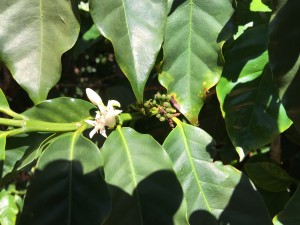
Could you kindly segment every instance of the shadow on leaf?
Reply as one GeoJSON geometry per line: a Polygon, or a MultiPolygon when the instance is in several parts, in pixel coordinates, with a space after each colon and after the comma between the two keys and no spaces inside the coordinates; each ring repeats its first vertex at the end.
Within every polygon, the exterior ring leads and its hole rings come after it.
{"type": "Polygon", "coordinates": [[[142,224],[147,225],[174,225],[173,219],[181,204],[183,197],[183,192],[175,174],[172,172],[166,170],[164,171],[159,171],[152,174],[140,182],[132,195],[127,193],[118,187],[111,185],[109,187],[112,197],[113,206],[111,215],[105,225],[138,225],[142,224]]]}
{"type": "Polygon", "coordinates": [[[42,170],[37,170],[33,179],[28,189],[25,199],[24,207],[20,224],[25,225],[46,225],[61,224],[84,225],[82,224],[96,225],[103,224],[109,213],[111,205],[109,195],[106,184],[100,174],[100,170],[97,170],[84,174],[81,163],[77,161],[56,160],[50,163],[42,170]]]}

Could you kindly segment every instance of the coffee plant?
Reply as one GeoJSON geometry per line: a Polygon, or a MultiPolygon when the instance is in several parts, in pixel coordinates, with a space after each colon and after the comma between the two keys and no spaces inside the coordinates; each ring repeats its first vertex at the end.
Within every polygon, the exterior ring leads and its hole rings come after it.
{"type": "Polygon", "coordinates": [[[300,0],[91,0],[87,1],[71,0],[0,0],[0,57],[2,74],[0,96],[0,225],[101,225],[300,225],[300,68],[300,26],[300,0]],[[11,77],[11,81],[8,86],[3,80],[11,77]],[[28,103],[24,108],[19,107],[24,102],[28,103]]]}

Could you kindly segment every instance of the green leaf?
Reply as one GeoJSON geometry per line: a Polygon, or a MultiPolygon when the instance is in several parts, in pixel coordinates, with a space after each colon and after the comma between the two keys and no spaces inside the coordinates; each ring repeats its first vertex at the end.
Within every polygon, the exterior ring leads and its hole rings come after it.
{"type": "Polygon", "coordinates": [[[270,192],[262,189],[258,189],[266,204],[268,208],[269,213],[271,217],[272,218],[282,210],[291,197],[289,191],[287,190],[280,192],[270,192]]]}
{"type": "Polygon", "coordinates": [[[54,140],[43,153],[38,161],[35,174],[27,192],[21,219],[21,224],[40,225],[66,224],[79,225],[85,224],[94,225],[102,224],[108,215],[110,210],[110,200],[107,187],[101,175],[102,159],[99,149],[90,141],[82,136],[75,133],[67,133],[54,140]]]}
{"type": "Polygon", "coordinates": [[[16,113],[10,109],[8,101],[7,101],[6,97],[3,92],[1,88],[0,90],[0,112],[1,112],[10,116],[17,118],[19,118],[20,115],[16,113]]]}
{"type": "Polygon", "coordinates": [[[230,18],[233,12],[230,0],[216,1],[207,2],[200,0],[187,0],[178,7],[168,18],[165,34],[164,47],[164,59],[163,70],[159,77],[160,83],[167,89],[169,94],[174,94],[176,100],[179,104],[181,113],[183,113],[192,124],[197,124],[199,112],[204,102],[206,92],[217,83],[221,74],[221,69],[218,65],[218,53],[222,44],[217,43],[218,36],[226,23],[230,18]]]}
{"type": "Polygon", "coordinates": [[[0,193],[0,224],[3,225],[14,225],[16,224],[16,220],[19,209],[16,203],[15,202],[14,196],[9,193],[8,191],[4,190],[3,189],[0,193]]]}
{"type": "Polygon", "coordinates": [[[300,99],[299,95],[300,85],[300,49],[299,45],[300,35],[299,25],[300,17],[299,11],[300,11],[300,0],[290,0],[288,1],[280,1],[281,4],[276,15],[270,23],[269,36],[269,46],[268,46],[270,58],[270,66],[275,80],[279,89],[281,98],[288,115],[293,121],[299,132],[300,130],[300,118],[299,114],[300,110],[300,99]]]}
{"type": "Polygon", "coordinates": [[[174,0],[168,0],[168,11],[169,13],[171,9],[173,4],[174,0]]]}
{"type": "Polygon", "coordinates": [[[266,12],[271,12],[272,10],[261,1],[263,0],[252,0],[251,4],[250,5],[250,9],[251,11],[266,12]]]}
{"type": "Polygon", "coordinates": [[[6,98],[6,97],[3,92],[1,88],[0,90],[0,108],[1,112],[3,110],[10,110],[9,104],[6,98]]]}
{"type": "Polygon", "coordinates": [[[30,119],[45,121],[49,122],[64,123],[78,122],[86,119],[91,116],[91,112],[95,109],[94,105],[88,102],[78,99],[63,97],[44,101],[28,110],[21,114],[30,119]]]}
{"type": "Polygon", "coordinates": [[[23,169],[27,166],[31,164],[34,160],[38,158],[41,152],[39,151],[41,142],[49,136],[49,134],[37,133],[33,133],[29,134],[24,134],[7,138],[4,167],[3,173],[3,177],[0,183],[0,189],[11,180],[17,172],[23,169]]]}
{"type": "Polygon", "coordinates": [[[291,184],[292,184],[293,180],[288,174],[288,173],[279,166],[277,164],[269,162],[257,162],[253,163],[246,163],[245,165],[245,169],[248,175],[253,182],[259,187],[272,192],[278,192],[287,190],[291,184]]]}
{"type": "Polygon", "coordinates": [[[45,100],[50,89],[56,84],[60,77],[61,71],[61,58],[62,54],[71,48],[74,44],[77,38],[79,31],[79,23],[76,13],[77,1],[71,0],[66,1],[54,0],[50,1],[30,0],[2,0],[0,10],[0,21],[2,21],[0,29],[0,58],[7,66],[15,79],[27,92],[32,100],[36,103],[45,100]]]}
{"type": "Polygon", "coordinates": [[[295,225],[300,223],[300,216],[299,212],[300,204],[300,185],[298,185],[298,187],[296,191],[292,197],[283,210],[278,215],[274,217],[273,221],[274,225],[295,225]]]}
{"type": "Polygon", "coordinates": [[[274,86],[271,73],[268,64],[268,55],[266,51],[267,39],[267,30],[265,26],[260,26],[246,30],[236,41],[231,49],[226,52],[225,57],[226,62],[224,68],[222,76],[217,86],[217,93],[222,109],[228,133],[241,159],[248,153],[271,142],[277,135],[287,129],[292,123],[288,118],[284,109],[279,99],[277,88],[274,86]]]}
{"type": "Polygon", "coordinates": [[[152,224],[177,225],[186,224],[185,208],[179,208],[183,199],[182,189],[173,171],[171,162],[164,150],[150,135],[146,135],[140,134],[130,128],[125,128],[117,127],[117,130],[111,133],[105,142],[101,150],[103,154],[104,164],[105,179],[109,186],[113,201],[113,210],[109,220],[104,224],[109,225],[131,225],[152,224]],[[177,211],[177,216],[172,220],[177,211]]]}
{"type": "Polygon", "coordinates": [[[218,144],[223,144],[227,141],[226,140],[228,137],[225,125],[225,122],[221,111],[219,102],[216,95],[215,90],[209,92],[213,92],[212,95],[207,96],[206,102],[203,108],[201,109],[199,117],[199,127],[204,130],[211,135],[218,144]]]}
{"type": "Polygon", "coordinates": [[[96,25],[94,23],[82,36],[77,42],[75,46],[74,47],[74,52],[75,58],[82,53],[101,40],[101,35],[96,25]]]}
{"type": "Polygon", "coordinates": [[[86,41],[92,41],[98,39],[101,35],[96,25],[94,23],[90,28],[90,29],[85,32],[82,37],[83,40],[86,41]]]}
{"type": "Polygon", "coordinates": [[[114,47],[116,59],[120,67],[129,80],[130,82],[136,97],[139,102],[143,101],[143,94],[145,85],[150,72],[155,62],[156,57],[161,47],[164,32],[167,13],[167,0],[146,0],[142,1],[138,0],[116,0],[112,1],[108,0],[90,0],[90,10],[92,18],[102,34],[111,41],[114,47]]]}
{"type": "Polygon", "coordinates": [[[199,128],[178,122],[176,127],[168,136],[163,145],[173,162],[173,167],[182,185],[188,208],[187,213],[191,225],[196,225],[209,224],[213,225],[222,224],[264,225],[271,224],[271,220],[265,207],[260,197],[247,177],[231,166],[225,166],[219,162],[212,163],[215,150],[215,144],[212,138],[205,132],[199,128]]]}
{"type": "Polygon", "coordinates": [[[4,168],[5,155],[6,138],[6,136],[1,135],[1,131],[0,133],[0,179],[1,179],[3,174],[4,168]]]}

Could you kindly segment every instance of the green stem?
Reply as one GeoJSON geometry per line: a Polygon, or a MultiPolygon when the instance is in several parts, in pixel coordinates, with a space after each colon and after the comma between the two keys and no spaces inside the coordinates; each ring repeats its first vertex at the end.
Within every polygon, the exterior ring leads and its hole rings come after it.
{"type": "Polygon", "coordinates": [[[26,117],[13,111],[10,109],[6,109],[2,108],[1,110],[0,108],[0,112],[2,112],[16,119],[21,119],[19,120],[24,119],[26,118],[26,117]]]}
{"type": "Polygon", "coordinates": [[[25,124],[25,132],[37,132],[41,131],[48,132],[61,132],[72,131],[76,130],[81,127],[82,127],[83,123],[84,122],[65,123],[55,123],[42,121],[34,120],[27,120],[25,124]]]}
{"type": "Polygon", "coordinates": [[[0,118],[0,124],[3,125],[9,126],[22,127],[25,125],[25,121],[23,120],[8,119],[4,118],[0,118]]]}
{"type": "Polygon", "coordinates": [[[138,112],[134,113],[123,113],[118,116],[119,123],[121,126],[124,122],[133,121],[144,118],[145,116],[142,114],[138,112]]]}
{"type": "Polygon", "coordinates": [[[172,117],[172,120],[178,125],[179,123],[183,123],[176,117],[172,117]]]}
{"type": "Polygon", "coordinates": [[[1,135],[8,136],[13,136],[21,133],[32,132],[61,132],[74,131],[80,129],[78,128],[82,128],[81,130],[87,129],[86,128],[86,126],[84,122],[64,123],[58,123],[48,122],[36,120],[19,120],[3,118],[0,118],[0,125],[3,125],[16,127],[20,127],[20,128],[3,132],[1,135]]]}
{"type": "Polygon", "coordinates": [[[1,133],[0,135],[0,139],[2,137],[7,137],[14,136],[20,134],[25,133],[25,128],[19,128],[17,129],[9,130],[1,133]]]}

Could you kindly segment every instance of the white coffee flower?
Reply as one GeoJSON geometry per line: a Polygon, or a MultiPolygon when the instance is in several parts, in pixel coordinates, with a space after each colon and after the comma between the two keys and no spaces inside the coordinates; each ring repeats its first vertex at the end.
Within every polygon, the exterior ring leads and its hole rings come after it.
{"type": "Polygon", "coordinates": [[[97,111],[96,114],[95,120],[86,120],[84,121],[91,125],[95,127],[94,128],[89,134],[89,137],[92,138],[96,133],[100,132],[100,134],[107,138],[105,127],[105,120],[103,116],[101,116],[99,111],[97,111]]]}
{"type": "Polygon", "coordinates": [[[94,128],[89,135],[91,139],[98,132],[105,137],[107,137],[105,127],[106,126],[111,129],[116,125],[116,116],[122,112],[122,110],[117,110],[113,107],[119,107],[121,106],[119,102],[115,100],[109,100],[107,106],[104,105],[102,100],[101,98],[96,92],[89,88],[87,88],[86,91],[87,96],[92,103],[98,107],[100,111],[97,111],[96,114],[95,120],[86,120],[87,123],[95,127],[94,128]]]}

